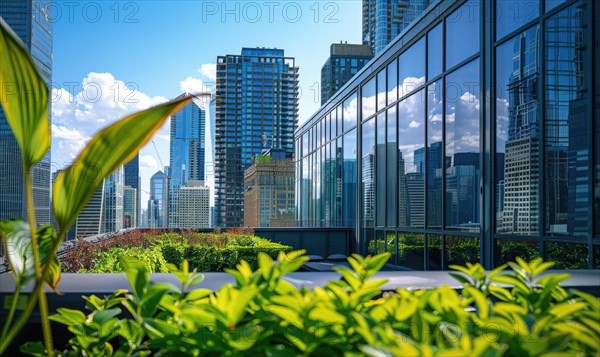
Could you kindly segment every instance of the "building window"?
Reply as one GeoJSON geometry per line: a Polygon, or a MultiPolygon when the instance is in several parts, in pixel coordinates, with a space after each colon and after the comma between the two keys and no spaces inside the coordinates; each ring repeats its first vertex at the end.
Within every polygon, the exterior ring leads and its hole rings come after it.
{"type": "Polygon", "coordinates": [[[401,98],[406,95],[422,86],[425,82],[425,42],[424,38],[422,38],[401,54],[399,58],[399,97],[401,98]]]}
{"type": "Polygon", "coordinates": [[[476,0],[470,0],[446,18],[446,31],[445,35],[446,43],[446,69],[450,69],[462,61],[477,53],[480,49],[480,1],[476,0]]]}
{"type": "Polygon", "coordinates": [[[480,117],[479,58],[467,64],[446,77],[445,97],[446,111],[446,136],[445,156],[449,161],[446,171],[446,186],[445,203],[446,228],[473,231],[479,231],[480,225],[480,206],[481,202],[480,189],[480,117]]]}

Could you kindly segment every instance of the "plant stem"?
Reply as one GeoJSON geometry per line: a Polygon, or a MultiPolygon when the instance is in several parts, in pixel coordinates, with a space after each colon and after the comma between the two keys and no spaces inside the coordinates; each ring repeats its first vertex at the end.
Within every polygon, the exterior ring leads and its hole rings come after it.
{"type": "Polygon", "coordinates": [[[20,295],[21,286],[20,284],[16,284],[16,288],[11,305],[8,316],[2,331],[2,336],[1,334],[0,340],[5,340],[7,334],[15,314],[18,303],[18,302],[20,295]]]}
{"type": "MultiPolygon", "coordinates": [[[[30,232],[32,248],[33,252],[36,286],[43,286],[45,280],[42,276],[40,266],[40,257],[37,238],[37,228],[35,220],[35,209],[33,197],[33,190],[31,176],[31,168],[27,167],[29,165],[24,165],[25,185],[27,197],[27,201],[28,219],[30,227],[30,232]]],[[[41,321],[44,338],[44,342],[48,356],[52,357],[54,351],[51,331],[50,327],[47,302],[44,289],[43,288],[38,290],[41,316],[41,321]]],[[[47,261],[51,260],[49,254],[47,257],[47,261]]]]}

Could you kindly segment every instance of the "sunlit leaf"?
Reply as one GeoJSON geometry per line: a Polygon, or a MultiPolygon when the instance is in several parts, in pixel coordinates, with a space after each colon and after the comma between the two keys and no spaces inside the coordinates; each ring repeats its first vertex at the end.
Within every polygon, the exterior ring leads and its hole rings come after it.
{"type": "Polygon", "coordinates": [[[50,125],[48,117],[48,89],[27,50],[15,33],[10,30],[5,22],[0,19],[0,53],[2,57],[0,64],[0,102],[3,108],[7,120],[22,151],[24,169],[27,170],[42,159],[50,147],[50,125]]]}
{"type": "Polygon", "coordinates": [[[0,231],[2,235],[8,261],[17,284],[24,285],[33,278],[35,274],[34,270],[33,253],[30,236],[29,225],[21,219],[15,219],[7,221],[0,221],[0,231]]]}
{"type": "Polygon", "coordinates": [[[140,148],[146,144],[167,119],[172,114],[188,103],[191,97],[182,97],[175,100],[128,116],[98,132],[83,150],[71,166],[59,174],[55,182],[53,190],[53,207],[56,219],[62,231],[66,230],[73,222],[92,196],[104,178],[136,155],[140,148]]]}

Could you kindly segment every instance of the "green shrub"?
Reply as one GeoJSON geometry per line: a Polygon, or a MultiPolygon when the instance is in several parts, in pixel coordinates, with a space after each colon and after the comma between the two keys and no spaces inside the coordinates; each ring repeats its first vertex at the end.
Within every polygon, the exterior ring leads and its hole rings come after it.
{"type": "MultiPolygon", "coordinates": [[[[487,274],[480,264],[452,267],[459,271],[451,274],[465,286],[460,293],[447,286],[426,290],[399,289],[382,295],[381,287],[387,281],[371,279],[390,257],[387,253],[365,258],[355,255],[348,259],[351,268],[339,267],[340,280],[331,281],[321,288],[299,290],[280,277],[296,270],[308,260],[298,252],[278,254],[278,264],[262,252],[257,258],[259,268],[254,272],[245,260],[229,273],[236,279],[236,285],[224,285],[216,292],[196,287],[203,277],[189,270],[189,264],[184,261],[181,271],[171,267],[181,286],[153,283],[150,279],[145,264],[121,258],[133,291],[118,291],[108,297],[85,296],[89,313],[62,308],[50,319],[67,326],[72,335],[69,346],[73,355],[221,355],[290,356],[294,355],[371,356],[596,356],[600,353],[600,300],[582,292],[562,289],[559,284],[569,277],[565,274],[539,275],[553,263],[543,263],[539,258],[528,263],[521,260],[487,274]]],[[[23,345],[22,352],[42,356],[44,346],[40,342],[23,345]]]]}
{"type": "Polygon", "coordinates": [[[90,272],[95,273],[116,273],[124,271],[119,259],[121,257],[125,257],[131,259],[135,259],[144,265],[145,269],[150,273],[163,273],[168,272],[167,263],[162,254],[158,246],[153,246],[145,249],[137,247],[131,248],[114,248],[104,253],[102,257],[90,272]]]}

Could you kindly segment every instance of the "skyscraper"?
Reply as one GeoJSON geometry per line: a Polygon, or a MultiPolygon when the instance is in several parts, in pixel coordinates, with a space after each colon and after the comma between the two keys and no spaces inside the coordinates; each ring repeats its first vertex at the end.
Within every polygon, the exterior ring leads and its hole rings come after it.
{"type": "Polygon", "coordinates": [[[130,186],[124,186],[123,193],[123,228],[131,228],[140,227],[140,224],[137,220],[137,214],[139,211],[137,204],[138,200],[138,195],[136,189],[130,186]]]}
{"type": "MultiPolygon", "coordinates": [[[[178,209],[177,205],[179,201],[178,196],[179,188],[187,185],[190,180],[205,181],[205,136],[206,114],[204,103],[196,97],[194,100],[188,104],[179,111],[171,116],[170,141],[170,161],[169,184],[169,201],[168,205],[169,227],[175,228],[179,227],[178,218],[178,209]]],[[[183,97],[188,94],[182,94],[183,97]]]]}
{"type": "Polygon", "coordinates": [[[123,166],[121,166],[107,177],[104,184],[104,204],[102,220],[103,232],[114,232],[123,229],[124,221],[124,183],[124,171],[123,166]]]}
{"type": "Polygon", "coordinates": [[[215,116],[215,162],[216,166],[215,183],[217,225],[224,227],[237,227],[243,225],[244,187],[244,170],[252,163],[252,159],[267,149],[282,149],[290,159],[293,153],[293,139],[298,117],[298,69],[293,58],[284,56],[284,50],[259,48],[243,48],[240,55],[218,56],[217,61],[217,74],[215,116]]]}
{"type": "Polygon", "coordinates": [[[432,1],[428,0],[363,0],[363,43],[370,45],[373,49],[375,54],[379,53],[401,32],[427,8],[432,1]]]}
{"type": "Polygon", "coordinates": [[[322,67],[321,74],[321,105],[325,104],[330,97],[334,94],[368,62],[373,56],[373,50],[369,45],[365,44],[360,45],[354,44],[336,44],[331,44],[330,51],[330,56],[322,67]]]}
{"type": "Polygon", "coordinates": [[[134,158],[124,165],[124,185],[132,188],[136,190],[135,215],[135,219],[130,219],[130,224],[135,223],[134,225],[130,225],[130,227],[138,227],[141,221],[141,179],[139,175],[139,152],[134,158]]]}
{"type": "MultiPolygon", "coordinates": [[[[52,80],[52,20],[49,11],[52,7],[52,0],[1,0],[0,5],[0,16],[13,30],[23,42],[31,54],[34,62],[37,66],[41,75],[49,88],[52,80]]],[[[27,217],[27,211],[20,149],[16,140],[13,135],[2,108],[0,106],[0,220],[16,217],[27,217]]],[[[32,178],[36,221],[38,225],[50,224],[50,150],[43,159],[33,167],[32,178]]]]}
{"type": "Polygon", "coordinates": [[[167,183],[166,176],[162,171],[158,171],[150,178],[150,198],[148,202],[148,228],[166,228],[166,213],[167,207],[166,203],[167,183]]]}

